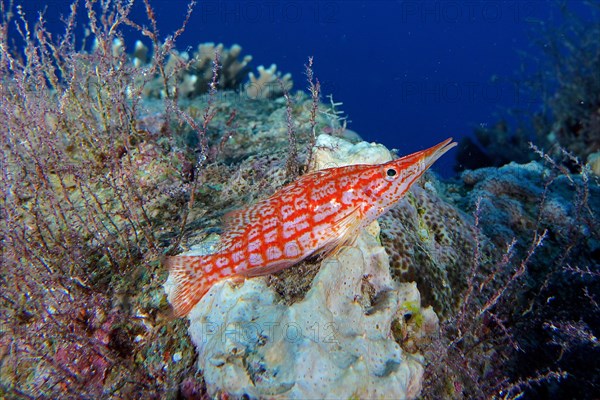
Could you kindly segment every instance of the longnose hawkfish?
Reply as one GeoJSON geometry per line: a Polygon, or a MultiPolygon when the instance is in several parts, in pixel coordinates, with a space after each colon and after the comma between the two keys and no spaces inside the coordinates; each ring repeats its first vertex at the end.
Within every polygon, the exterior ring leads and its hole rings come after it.
{"type": "Polygon", "coordinates": [[[224,232],[220,240],[219,250],[213,254],[202,256],[179,256],[167,257],[164,261],[175,285],[169,297],[176,316],[185,316],[201,299],[214,283],[226,278],[240,279],[273,273],[289,267],[316,253],[328,253],[353,242],[358,235],[359,230],[366,227],[400,200],[416,180],[438,159],[457,144],[450,138],[435,146],[386,163],[374,165],[354,165],[325,169],[304,175],[279,190],[271,196],[247,208],[231,212],[224,217],[224,232]]]}

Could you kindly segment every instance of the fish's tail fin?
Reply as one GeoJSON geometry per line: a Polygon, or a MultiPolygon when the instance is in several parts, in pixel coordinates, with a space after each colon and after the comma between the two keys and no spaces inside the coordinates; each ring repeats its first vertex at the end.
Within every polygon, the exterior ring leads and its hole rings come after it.
{"type": "Polygon", "coordinates": [[[204,272],[207,265],[213,262],[211,256],[172,256],[163,258],[163,264],[169,269],[169,278],[168,282],[171,281],[171,287],[167,289],[168,299],[173,308],[174,316],[178,317],[182,317],[188,314],[210,288],[209,278],[204,272]]]}

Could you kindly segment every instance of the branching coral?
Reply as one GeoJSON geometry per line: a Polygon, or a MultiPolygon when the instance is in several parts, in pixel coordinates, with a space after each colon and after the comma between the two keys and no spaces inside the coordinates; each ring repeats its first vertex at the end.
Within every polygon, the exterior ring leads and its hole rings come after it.
{"type": "Polygon", "coordinates": [[[259,74],[257,78],[251,71],[249,75],[249,81],[244,88],[247,96],[252,99],[267,99],[279,97],[285,92],[290,91],[293,85],[293,82],[289,73],[282,76],[280,71],[277,71],[277,66],[273,63],[268,69],[261,65],[257,69],[259,74]]]}
{"type": "MultiPolygon", "coordinates": [[[[168,81],[167,85],[169,93],[175,93],[182,98],[198,97],[207,93],[213,77],[213,61],[215,57],[215,52],[219,54],[221,67],[219,72],[217,89],[222,90],[238,90],[249,70],[249,64],[253,56],[247,55],[239,59],[242,50],[241,46],[235,44],[230,48],[225,48],[223,44],[205,43],[199,45],[194,53],[190,55],[186,52],[171,51],[166,62],[164,71],[168,81]]],[[[167,94],[163,77],[158,75],[144,87],[144,94],[150,97],[164,98],[167,94]]],[[[153,61],[147,57],[148,51],[142,43],[136,46],[133,63],[143,66],[153,61]]]]}

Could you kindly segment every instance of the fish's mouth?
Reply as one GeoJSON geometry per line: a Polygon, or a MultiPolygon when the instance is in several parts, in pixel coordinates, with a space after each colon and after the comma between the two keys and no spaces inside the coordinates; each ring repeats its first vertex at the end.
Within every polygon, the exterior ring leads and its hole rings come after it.
{"type": "Polygon", "coordinates": [[[403,176],[413,181],[422,175],[426,171],[441,157],[448,151],[457,145],[457,143],[452,141],[452,138],[449,138],[444,141],[432,147],[397,159],[389,163],[397,167],[403,176]]]}
{"type": "Polygon", "coordinates": [[[457,142],[453,142],[451,137],[444,141],[428,149],[421,151],[422,162],[424,165],[424,170],[428,169],[440,158],[448,151],[456,146],[457,146],[457,142]]]}

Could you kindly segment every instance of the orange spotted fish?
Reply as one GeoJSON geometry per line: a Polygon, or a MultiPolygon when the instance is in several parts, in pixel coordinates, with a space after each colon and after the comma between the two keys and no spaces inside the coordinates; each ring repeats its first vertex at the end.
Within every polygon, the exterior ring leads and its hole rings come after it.
{"type": "Polygon", "coordinates": [[[174,286],[169,299],[177,316],[184,316],[196,305],[213,284],[225,278],[241,279],[247,277],[269,274],[287,268],[316,253],[332,252],[344,245],[352,243],[357,236],[359,230],[366,227],[400,200],[416,180],[439,158],[457,144],[450,138],[435,146],[386,163],[375,165],[354,165],[326,169],[307,174],[282,188],[270,197],[248,208],[232,212],[225,216],[225,226],[218,252],[204,256],[177,256],[165,258],[174,286]]]}

